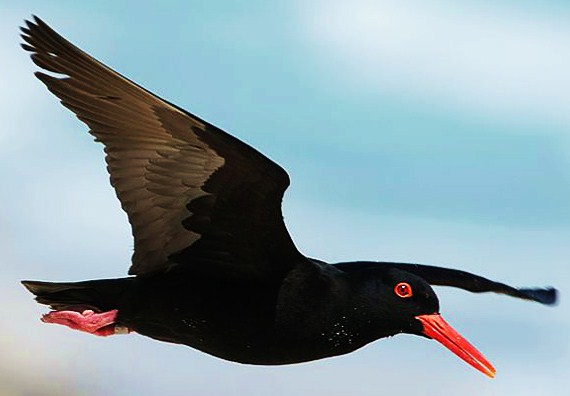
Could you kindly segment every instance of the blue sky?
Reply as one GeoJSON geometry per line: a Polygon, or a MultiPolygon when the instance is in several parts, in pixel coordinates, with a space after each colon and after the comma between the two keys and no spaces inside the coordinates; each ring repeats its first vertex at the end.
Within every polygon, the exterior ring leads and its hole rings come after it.
{"type": "Polygon", "coordinates": [[[276,368],[253,367],[224,362],[185,347],[167,345],[136,336],[101,339],[38,323],[43,310],[16,282],[21,279],[68,280],[124,276],[132,248],[129,226],[108,182],[101,147],[93,143],[85,128],[33,76],[34,66],[19,45],[17,27],[34,12],[64,36],[100,60],[163,97],[212,122],[258,148],[287,169],[293,181],[284,201],[285,218],[296,243],[306,254],[332,261],[363,259],[421,262],[464,269],[515,285],[530,286],[556,285],[565,297],[570,279],[567,261],[570,254],[570,49],[570,4],[558,1],[306,1],[282,2],[166,2],[146,7],[137,2],[19,2],[0,2],[0,49],[3,54],[0,114],[5,126],[0,130],[0,241],[5,271],[0,276],[5,312],[0,318],[0,383],[16,394],[37,385],[54,394],[227,394],[378,394],[381,388],[424,395],[564,394],[570,385],[570,313],[564,302],[554,309],[502,297],[439,288],[442,314],[496,365],[499,375],[491,382],[435,343],[408,335],[380,341],[348,356],[301,365],[276,368]]]}

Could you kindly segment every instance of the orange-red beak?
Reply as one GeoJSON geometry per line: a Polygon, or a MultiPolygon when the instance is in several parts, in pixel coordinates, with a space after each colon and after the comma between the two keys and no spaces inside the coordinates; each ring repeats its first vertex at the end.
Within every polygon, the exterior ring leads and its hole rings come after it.
{"type": "Polygon", "coordinates": [[[427,336],[438,341],[459,357],[472,366],[486,375],[491,378],[495,377],[496,370],[484,357],[481,353],[457,332],[438,314],[432,314],[430,315],[421,315],[415,317],[423,324],[423,333],[427,336]]]}

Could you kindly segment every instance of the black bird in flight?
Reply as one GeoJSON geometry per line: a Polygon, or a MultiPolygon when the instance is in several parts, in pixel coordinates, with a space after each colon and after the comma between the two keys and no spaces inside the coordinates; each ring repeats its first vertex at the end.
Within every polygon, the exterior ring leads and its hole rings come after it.
{"type": "Polygon", "coordinates": [[[23,48],[31,53],[33,62],[46,71],[35,74],[90,130],[103,145],[111,182],[132,226],[134,252],[129,273],[132,277],[65,283],[22,281],[26,288],[35,295],[37,301],[54,309],[41,320],[102,336],[133,331],[163,341],[184,344],[223,359],[250,364],[275,365],[302,362],[348,353],[380,338],[407,333],[435,339],[472,366],[493,378],[495,368],[471,345],[442,319],[433,285],[458,287],[475,293],[493,292],[554,305],[557,293],[553,288],[518,289],[463,271],[424,265],[382,262],[329,263],[306,257],[297,250],[283,222],[281,201],[290,179],[281,167],[250,146],[196,116],[160,98],[101,63],[63,38],[36,16],[22,28],[23,48]]]}

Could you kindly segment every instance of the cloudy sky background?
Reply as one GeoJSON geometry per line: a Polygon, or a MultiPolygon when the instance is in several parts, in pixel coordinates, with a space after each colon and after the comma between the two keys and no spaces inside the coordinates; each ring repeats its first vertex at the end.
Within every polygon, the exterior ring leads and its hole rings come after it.
{"type": "Polygon", "coordinates": [[[24,0],[17,5],[1,0],[0,5],[0,120],[0,230],[2,310],[0,317],[0,381],[6,394],[98,394],[251,394],[376,395],[384,393],[457,395],[564,395],[570,386],[570,310],[564,301],[570,282],[570,21],[570,5],[563,1],[433,1],[249,1],[247,6],[221,1],[162,2],[156,6],[141,6],[140,2],[45,2],[24,0]],[[17,27],[34,12],[72,42],[145,87],[221,127],[264,152],[287,169],[293,181],[283,205],[286,221],[298,246],[305,254],[331,261],[363,259],[416,262],[461,268],[517,286],[558,286],[563,302],[554,309],[495,295],[475,295],[456,290],[438,288],[443,315],[494,363],[499,373],[492,382],[434,342],[406,335],[380,341],[348,356],[287,367],[255,367],[226,362],[182,346],[164,344],[135,335],[101,339],[38,322],[43,309],[17,284],[20,279],[67,280],[125,276],[132,248],[129,225],[108,182],[101,147],[93,143],[85,128],[33,77],[34,65],[20,48],[17,27]]]}

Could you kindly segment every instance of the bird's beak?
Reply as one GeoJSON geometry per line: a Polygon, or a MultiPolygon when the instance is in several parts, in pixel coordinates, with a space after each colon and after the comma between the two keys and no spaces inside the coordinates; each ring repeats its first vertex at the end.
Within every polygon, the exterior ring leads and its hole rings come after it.
{"type": "Polygon", "coordinates": [[[438,314],[432,314],[430,315],[420,315],[415,317],[422,323],[423,329],[423,334],[439,342],[466,362],[492,379],[496,372],[495,368],[487,361],[481,353],[457,332],[438,314]]]}

